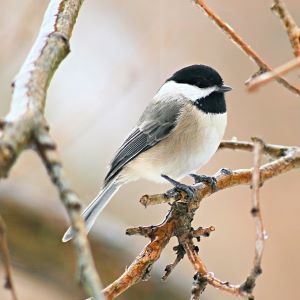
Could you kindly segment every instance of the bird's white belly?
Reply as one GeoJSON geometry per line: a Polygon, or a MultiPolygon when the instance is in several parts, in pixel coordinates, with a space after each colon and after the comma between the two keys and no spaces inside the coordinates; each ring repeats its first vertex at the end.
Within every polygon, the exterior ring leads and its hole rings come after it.
{"type": "Polygon", "coordinates": [[[133,179],[141,177],[158,182],[163,182],[164,180],[161,176],[162,173],[175,179],[179,179],[190,173],[195,171],[207,163],[216,151],[224,134],[227,121],[227,114],[206,114],[198,110],[195,106],[191,106],[182,113],[177,125],[171,134],[152,148],[141,154],[132,161],[124,170],[128,179],[133,179]]]}

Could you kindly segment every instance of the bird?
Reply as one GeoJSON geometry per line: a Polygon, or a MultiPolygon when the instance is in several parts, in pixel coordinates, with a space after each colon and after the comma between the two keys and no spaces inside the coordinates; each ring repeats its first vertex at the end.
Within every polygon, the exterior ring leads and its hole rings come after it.
{"type": "MultiPolygon", "coordinates": [[[[227,123],[227,114],[225,98],[225,93],[233,89],[229,86],[225,85],[221,76],[214,68],[201,64],[195,64],[183,68],[177,71],[165,81],[145,109],[135,126],[116,153],[110,164],[103,186],[99,193],[82,213],[87,232],[89,232],[99,215],[122,185],[142,178],[161,183],[167,180],[178,189],[185,191],[189,197],[193,197],[193,188],[178,181],[190,174],[197,182],[204,181],[211,182],[212,188],[216,185],[214,178],[203,175],[198,175],[194,173],[209,161],[217,150],[225,131],[227,123]]],[[[74,235],[74,231],[71,226],[63,236],[63,242],[69,241],[74,235]]]]}

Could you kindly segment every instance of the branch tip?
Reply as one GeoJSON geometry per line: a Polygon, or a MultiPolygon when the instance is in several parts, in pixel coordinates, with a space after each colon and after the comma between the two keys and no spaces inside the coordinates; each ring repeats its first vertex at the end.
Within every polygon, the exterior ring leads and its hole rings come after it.
{"type": "Polygon", "coordinates": [[[186,253],[184,248],[182,244],[176,245],[178,246],[173,247],[173,249],[176,253],[176,257],[174,262],[171,264],[167,265],[165,269],[165,273],[162,278],[162,281],[166,281],[166,280],[177,265],[184,257],[185,253],[186,253]]]}
{"type": "Polygon", "coordinates": [[[215,227],[213,226],[211,226],[206,228],[200,227],[196,229],[197,230],[192,229],[192,237],[196,238],[200,238],[201,236],[205,237],[209,237],[211,232],[215,231],[215,227]]]}
{"type": "Polygon", "coordinates": [[[281,20],[286,30],[295,57],[300,56],[300,30],[292,16],[288,10],[286,5],[285,5],[284,1],[280,0],[274,0],[274,2],[271,7],[271,9],[281,20]]]}
{"type": "Polygon", "coordinates": [[[138,227],[134,227],[126,229],[126,235],[132,236],[133,235],[140,235],[146,237],[152,238],[156,227],[155,226],[151,226],[147,227],[140,226],[138,227]]]}
{"type": "Polygon", "coordinates": [[[146,208],[151,205],[156,205],[164,203],[168,203],[179,200],[180,196],[179,197],[177,192],[176,191],[175,193],[173,189],[163,194],[148,195],[144,195],[141,197],[139,202],[146,208]]]}

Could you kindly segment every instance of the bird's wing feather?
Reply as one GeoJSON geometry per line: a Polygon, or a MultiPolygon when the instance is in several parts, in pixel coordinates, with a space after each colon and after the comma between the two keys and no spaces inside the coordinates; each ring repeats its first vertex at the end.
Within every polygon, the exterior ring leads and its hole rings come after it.
{"type": "Polygon", "coordinates": [[[168,136],[176,125],[179,113],[186,99],[182,97],[177,96],[175,100],[169,97],[158,102],[154,100],[146,109],[139,121],[136,128],[134,128],[130,135],[126,139],[117,152],[111,163],[109,171],[105,179],[105,184],[107,184],[121,171],[124,166],[138,155],[152,147],[168,136]]]}

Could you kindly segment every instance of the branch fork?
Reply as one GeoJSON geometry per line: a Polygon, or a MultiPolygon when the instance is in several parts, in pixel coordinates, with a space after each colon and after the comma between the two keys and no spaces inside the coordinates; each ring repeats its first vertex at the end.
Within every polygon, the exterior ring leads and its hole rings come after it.
{"type": "MultiPolygon", "coordinates": [[[[254,137],[252,142],[224,141],[220,144],[220,149],[254,151],[254,168],[237,170],[229,172],[220,171],[215,174],[217,190],[212,190],[210,183],[200,183],[193,186],[196,191],[196,198],[188,200],[184,194],[173,189],[163,194],[149,195],[143,196],[140,201],[144,206],[161,204],[170,202],[170,208],[163,222],[154,226],[142,226],[128,229],[126,233],[130,235],[138,234],[150,238],[150,241],[123,274],[115,281],[103,290],[108,300],[115,298],[133,285],[145,279],[144,273],[149,279],[149,271],[154,263],[158,260],[163,250],[173,235],[177,237],[179,244],[174,249],[176,257],[173,263],[167,266],[162,279],[165,281],[181,260],[186,256],[193,266],[198,275],[209,285],[233,295],[251,299],[253,298],[252,292],[255,285],[256,278],[261,272],[260,264],[262,255],[261,242],[266,237],[264,229],[259,225],[259,231],[257,230],[257,237],[254,264],[250,274],[242,284],[236,285],[220,280],[207,270],[204,264],[198,255],[199,247],[194,244],[193,239],[199,240],[202,236],[207,236],[216,229],[212,226],[205,228],[200,227],[194,230],[191,224],[194,216],[202,201],[213,193],[222,191],[223,189],[239,185],[245,185],[252,186],[253,209],[255,210],[254,217],[256,224],[260,224],[261,215],[259,204],[258,191],[262,183],[267,180],[296,168],[300,168],[300,148],[294,147],[266,144],[260,139],[254,137]],[[263,154],[273,158],[269,163],[261,164],[263,154]]],[[[204,284],[200,287],[194,282],[191,299],[197,299],[203,289],[204,284]]]]}
{"type": "MultiPolygon", "coordinates": [[[[259,70],[248,79],[245,83],[249,91],[255,90],[253,88],[258,86],[258,82],[263,79],[265,75],[274,74],[272,69],[270,65],[265,62],[244,40],[244,39],[225,22],[208,6],[204,0],[194,0],[195,3],[200,6],[205,13],[224,33],[228,35],[231,40],[259,67],[259,70]]],[[[299,56],[300,51],[299,40],[300,30],[296,25],[294,21],[281,0],[275,0],[274,3],[273,10],[279,11],[280,18],[282,19],[285,26],[293,48],[295,56],[299,56]]],[[[271,77],[290,91],[299,96],[300,94],[300,89],[296,86],[290,83],[285,79],[281,76],[285,73],[278,73],[271,77]]]]}

